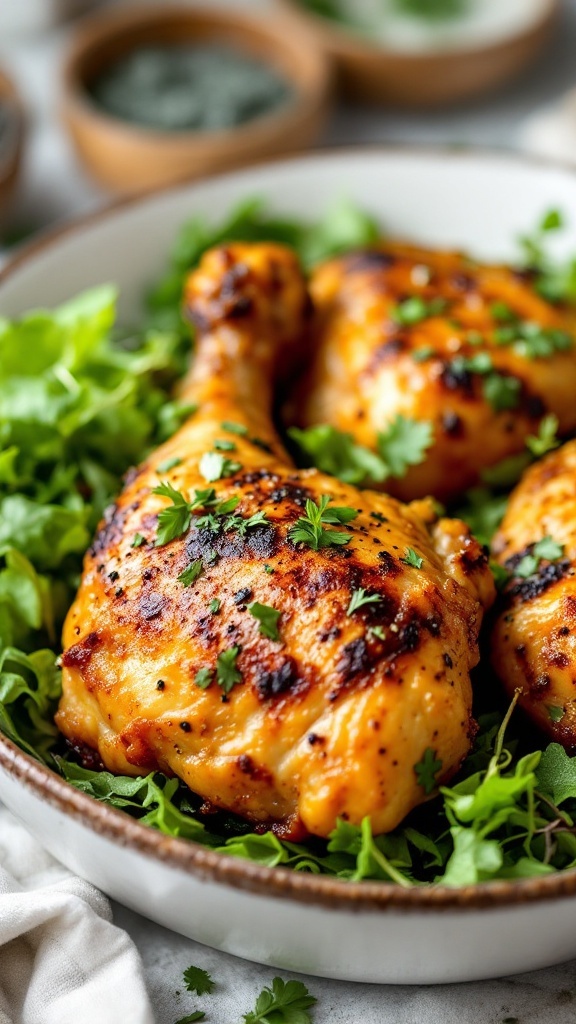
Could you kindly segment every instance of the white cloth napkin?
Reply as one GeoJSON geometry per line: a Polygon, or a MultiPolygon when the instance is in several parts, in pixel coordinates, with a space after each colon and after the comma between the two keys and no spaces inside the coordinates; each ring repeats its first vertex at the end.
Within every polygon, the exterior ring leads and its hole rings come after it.
{"type": "Polygon", "coordinates": [[[142,965],[137,951],[129,936],[111,923],[112,915],[109,901],[90,884],[74,876],[51,858],[6,809],[0,808],[0,1024],[155,1024],[144,983],[142,965]]]}

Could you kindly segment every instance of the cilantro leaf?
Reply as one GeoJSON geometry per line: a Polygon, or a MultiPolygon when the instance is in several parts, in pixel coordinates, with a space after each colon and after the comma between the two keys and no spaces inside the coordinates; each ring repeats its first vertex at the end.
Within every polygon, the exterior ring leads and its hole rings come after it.
{"type": "Polygon", "coordinates": [[[483,385],[483,392],[484,396],[495,412],[503,411],[516,408],[519,404],[521,388],[521,383],[518,378],[494,372],[488,375],[485,379],[483,385]]]}
{"type": "Polygon", "coordinates": [[[152,490],[153,494],[169,498],[173,505],[161,510],[158,516],[158,528],[155,543],[156,547],[163,546],[178,538],[189,530],[191,519],[191,506],[182,493],[173,488],[169,482],[164,482],[152,490]]]}
{"type": "Polygon", "coordinates": [[[316,551],[323,547],[334,545],[345,545],[352,539],[352,535],[338,531],[325,529],[325,524],[343,524],[351,521],[358,516],[358,511],[347,507],[333,507],[329,509],[330,496],[322,495],[318,504],[307,498],[305,507],[306,515],[299,518],[289,532],[288,537],[294,543],[303,542],[316,551]]]}
{"type": "Polygon", "coordinates": [[[513,569],[513,575],[522,578],[528,578],[537,572],[541,560],[545,560],[553,562],[561,558],[564,552],[564,547],[553,540],[549,535],[536,542],[532,547],[532,551],[523,556],[513,569]]]}
{"type": "Polygon", "coordinates": [[[355,442],[352,435],[338,430],[327,424],[319,424],[305,429],[290,427],[287,434],[294,440],[310,462],[320,470],[351,484],[359,485],[368,482],[383,482],[390,473],[387,463],[375,452],[355,442]]]}
{"type": "Polygon", "coordinates": [[[223,421],[221,424],[222,429],[226,431],[240,436],[244,436],[248,434],[248,428],[243,424],[231,421],[223,421]]]}
{"type": "Polygon", "coordinates": [[[199,467],[200,474],[209,482],[214,482],[223,478],[231,476],[239,471],[242,467],[240,463],[231,460],[223,456],[217,452],[206,452],[200,460],[199,467]]]}
{"type": "Polygon", "coordinates": [[[420,464],[424,459],[426,450],[433,444],[433,430],[432,423],[428,421],[418,421],[399,414],[388,425],[385,429],[378,434],[378,450],[389,469],[390,475],[399,478],[405,475],[408,467],[420,464]]]}
{"type": "Polygon", "coordinates": [[[540,422],[537,435],[529,435],[526,439],[526,445],[532,455],[536,458],[540,457],[559,446],[560,442],[557,436],[559,422],[557,417],[553,414],[547,414],[540,422]]]}
{"type": "Polygon", "coordinates": [[[201,689],[207,689],[212,683],[214,676],[214,670],[204,667],[197,671],[194,679],[195,685],[201,689]]]}
{"type": "Polygon", "coordinates": [[[570,799],[576,799],[576,757],[570,757],[562,746],[557,743],[552,743],[547,746],[542,755],[536,771],[538,786],[543,792],[551,797],[555,805],[559,805],[570,799]]]}
{"type": "Polygon", "coordinates": [[[236,451],[237,445],[233,442],[228,440],[220,439],[216,439],[213,443],[213,448],[217,451],[236,451]]]}
{"type": "Polygon", "coordinates": [[[422,760],[414,765],[414,769],[419,784],[427,795],[431,793],[436,787],[436,781],[435,776],[442,770],[442,761],[436,757],[436,753],[432,748],[428,747],[425,751],[422,760]]]}
{"type": "Polygon", "coordinates": [[[178,466],[182,463],[182,458],[175,456],[165,460],[157,466],[156,471],[157,474],[160,475],[178,466]]]}
{"type": "Polygon", "coordinates": [[[283,613],[270,606],[256,602],[252,602],[248,607],[249,613],[259,621],[259,631],[261,635],[273,640],[280,640],[280,635],[278,625],[278,621],[283,613]]]}
{"type": "Polygon", "coordinates": [[[564,551],[564,547],[553,540],[551,536],[547,535],[540,540],[535,544],[533,549],[534,555],[540,559],[554,561],[562,557],[564,551]]]}
{"type": "Polygon", "coordinates": [[[311,1024],[312,1019],[308,1011],[317,1001],[309,992],[306,986],[300,981],[292,981],[284,982],[280,977],[274,977],[271,987],[265,987],[256,1000],[255,1009],[243,1015],[244,1024],[311,1024]]]}
{"type": "Polygon", "coordinates": [[[410,547],[405,548],[405,556],[400,559],[401,562],[416,569],[421,569],[424,563],[424,559],[418,555],[416,551],[410,547]]]}
{"type": "Polygon", "coordinates": [[[192,562],[179,574],[178,579],[185,587],[189,587],[198,579],[202,572],[203,568],[203,563],[201,559],[197,559],[192,562]]]}
{"type": "Polygon", "coordinates": [[[404,300],[390,310],[390,315],[392,320],[401,325],[406,326],[411,326],[419,323],[425,319],[439,315],[446,310],[448,304],[446,300],[439,298],[427,300],[420,296],[415,295],[404,300]]]}
{"type": "Polygon", "coordinates": [[[202,969],[195,966],[191,966],[183,971],[183,979],[187,991],[196,993],[198,995],[209,994],[213,991],[215,984],[209,973],[202,969]]]}
{"type": "Polygon", "coordinates": [[[382,596],[379,594],[367,594],[365,588],[358,588],[352,592],[351,599],[347,609],[346,615],[350,616],[360,608],[365,605],[382,601],[382,596]]]}
{"type": "Polygon", "coordinates": [[[216,679],[218,684],[226,695],[230,692],[236,684],[241,683],[243,678],[241,673],[236,666],[236,660],[240,650],[239,646],[234,646],[222,652],[218,655],[216,669],[216,679]]]}

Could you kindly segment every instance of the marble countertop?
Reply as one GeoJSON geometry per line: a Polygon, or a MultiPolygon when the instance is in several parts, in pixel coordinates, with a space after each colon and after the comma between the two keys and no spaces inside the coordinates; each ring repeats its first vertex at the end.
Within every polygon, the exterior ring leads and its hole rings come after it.
{"type": "MultiPolygon", "coordinates": [[[[315,1024],[503,1024],[568,1024],[576,1019],[576,962],[526,975],[475,984],[413,988],[396,986],[383,987],[336,982],[311,978],[305,980],[318,1001],[315,1024]]],[[[548,104],[576,82],[576,0],[565,0],[561,23],[550,48],[523,78],[492,98],[453,110],[423,114],[341,107],[334,113],[323,141],[324,145],[404,141],[431,144],[470,144],[497,147],[514,145],[523,123],[536,108],[548,104]]],[[[67,40],[67,29],[23,40],[0,40],[0,61],[13,72],[29,109],[29,139],[22,185],[11,215],[11,228],[18,234],[39,229],[90,210],[109,200],[86,178],[76,162],[57,118],[58,77],[59,61],[67,40]]],[[[118,905],[114,908],[116,923],[130,932],[143,957],[158,1024],[170,1024],[194,1009],[205,1009],[208,1023],[235,1024],[253,1006],[258,992],[274,977],[274,971],[222,954],[175,935],[118,905]],[[210,971],[217,984],[214,995],[198,999],[183,991],[181,971],[192,963],[210,971]]],[[[267,0],[251,0],[264,8],[267,0]]]]}

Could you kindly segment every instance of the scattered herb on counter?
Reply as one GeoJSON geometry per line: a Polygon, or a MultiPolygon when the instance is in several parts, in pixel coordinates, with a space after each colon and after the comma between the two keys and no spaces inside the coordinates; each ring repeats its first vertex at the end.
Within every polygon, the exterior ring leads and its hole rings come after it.
{"type": "Polygon", "coordinates": [[[194,1011],[189,1014],[179,1019],[175,1024],[197,1024],[197,1023],[205,1020],[206,1015],[204,1011],[194,1011]]]}
{"type": "Polygon", "coordinates": [[[236,127],[283,106],[292,98],[293,90],[289,82],[267,63],[232,48],[208,45],[168,45],[134,49],[109,66],[90,83],[88,91],[93,102],[104,113],[133,125],[169,132],[222,130],[236,127]]]}
{"type": "Polygon", "coordinates": [[[183,975],[183,979],[186,990],[200,995],[212,993],[215,987],[215,983],[208,972],[193,965],[184,970],[183,975]]]}
{"type": "Polygon", "coordinates": [[[312,1024],[312,1019],[308,1011],[317,1001],[315,997],[311,996],[303,982],[292,980],[285,982],[280,977],[275,977],[270,987],[265,987],[256,1000],[255,1009],[243,1015],[244,1024],[312,1024]]]}

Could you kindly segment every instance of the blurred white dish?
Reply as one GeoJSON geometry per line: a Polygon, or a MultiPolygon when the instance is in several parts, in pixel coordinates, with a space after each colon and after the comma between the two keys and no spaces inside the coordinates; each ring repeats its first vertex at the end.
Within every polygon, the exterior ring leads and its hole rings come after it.
{"type": "Polygon", "coordinates": [[[0,37],[2,41],[6,36],[34,32],[39,32],[52,27],[70,16],[81,13],[94,5],[97,0],[0,0],[0,37]]]}

